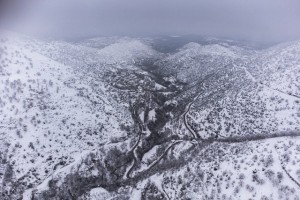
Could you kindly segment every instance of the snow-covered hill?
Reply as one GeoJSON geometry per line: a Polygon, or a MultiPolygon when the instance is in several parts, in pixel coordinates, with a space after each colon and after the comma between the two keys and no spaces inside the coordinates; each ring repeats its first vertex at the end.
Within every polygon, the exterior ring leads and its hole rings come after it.
{"type": "MultiPolygon", "coordinates": [[[[6,143],[6,147],[2,149],[6,156],[3,160],[10,161],[6,165],[14,169],[13,179],[22,181],[27,187],[38,183],[53,173],[57,169],[72,162],[85,151],[91,150],[112,140],[118,138],[127,137],[127,132],[120,130],[120,125],[130,124],[130,113],[108,95],[106,84],[99,80],[95,83],[90,81],[88,77],[84,77],[72,66],[65,65],[17,44],[14,38],[3,38],[1,40],[1,67],[0,86],[1,94],[0,98],[1,106],[0,114],[1,122],[1,143],[6,143]]],[[[55,44],[47,44],[58,50],[55,44]]]]}
{"type": "MultiPolygon", "coordinates": [[[[157,62],[158,68],[158,72],[174,76],[181,80],[189,83],[185,92],[176,97],[179,101],[194,92],[195,101],[190,107],[189,113],[185,116],[185,120],[188,119],[193,129],[202,137],[225,137],[237,135],[266,134],[271,134],[286,131],[299,131],[300,125],[299,112],[300,108],[299,101],[297,84],[299,66],[296,64],[299,57],[295,51],[297,42],[288,47],[284,45],[259,52],[254,53],[234,47],[226,47],[218,45],[202,45],[191,43],[184,46],[180,51],[157,62]],[[280,83],[287,85],[280,88],[280,83]],[[289,54],[287,49],[292,49],[289,54]],[[277,60],[282,60],[279,64],[277,60]],[[283,70],[277,70],[278,67],[283,70]]],[[[190,132],[183,126],[184,132],[190,132]]]]}
{"type": "Polygon", "coordinates": [[[296,199],[300,197],[298,192],[300,185],[299,171],[300,131],[300,81],[299,42],[280,45],[263,50],[252,50],[224,41],[217,44],[208,44],[188,43],[173,53],[161,53],[154,50],[151,39],[138,39],[123,37],[97,38],[70,43],[63,41],[42,41],[11,33],[2,33],[0,39],[0,193],[2,199],[114,199],[241,199],[245,197],[255,199],[296,199]]]}
{"type": "Polygon", "coordinates": [[[249,72],[258,80],[269,87],[287,94],[296,96],[300,97],[299,89],[300,85],[300,74],[299,72],[300,60],[299,56],[300,52],[300,42],[292,42],[294,43],[281,44],[263,51],[258,54],[254,55],[249,64],[249,72]]]}
{"type": "Polygon", "coordinates": [[[246,51],[238,47],[228,47],[221,45],[216,44],[210,45],[201,45],[197,43],[188,43],[183,47],[176,53],[169,56],[161,60],[156,63],[159,67],[158,72],[167,75],[172,75],[177,77],[178,79],[186,82],[190,82],[198,80],[211,73],[219,69],[222,69],[226,66],[232,64],[235,60],[239,59],[243,56],[242,51],[246,51]]]}

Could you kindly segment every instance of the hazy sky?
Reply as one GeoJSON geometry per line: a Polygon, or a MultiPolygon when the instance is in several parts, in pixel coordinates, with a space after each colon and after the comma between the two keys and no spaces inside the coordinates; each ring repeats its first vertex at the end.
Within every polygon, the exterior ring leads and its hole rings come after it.
{"type": "Polygon", "coordinates": [[[2,13],[0,21],[3,27],[4,25],[16,28],[25,32],[39,33],[44,35],[63,36],[116,35],[183,35],[187,34],[206,35],[258,41],[280,41],[300,39],[300,0],[2,0],[1,2],[15,2],[15,6],[10,6],[4,7],[4,3],[2,3],[0,11],[2,13]]]}

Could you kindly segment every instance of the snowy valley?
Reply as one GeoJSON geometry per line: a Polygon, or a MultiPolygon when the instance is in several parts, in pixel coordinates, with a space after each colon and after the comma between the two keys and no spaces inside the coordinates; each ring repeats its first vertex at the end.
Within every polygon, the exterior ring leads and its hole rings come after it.
{"type": "Polygon", "coordinates": [[[162,51],[158,43],[166,38],[101,37],[71,42],[61,41],[40,40],[13,33],[3,32],[0,37],[0,200],[22,199],[27,200],[69,199],[89,200],[128,199],[136,200],[171,199],[249,199],[300,199],[300,42],[281,44],[264,49],[257,49],[238,42],[214,39],[186,43],[169,51],[162,51]]]}

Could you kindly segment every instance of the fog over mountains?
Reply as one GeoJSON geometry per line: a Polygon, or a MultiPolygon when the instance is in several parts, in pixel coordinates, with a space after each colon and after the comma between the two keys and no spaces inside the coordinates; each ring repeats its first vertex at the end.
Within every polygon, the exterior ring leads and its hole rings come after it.
{"type": "Polygon", "coordinates": [[[300,47],[298,24],[299,14],[296,10],[300,4],[296,1],[264,1],[243,2],[234,0],[212,1],[142,1],[69,0],[57,1],[1,1],[0,30],[0,200],[106,200],[110,199],[127,200],[154,200],[158,199],[173,200],[198,200],[216,199],[231,200],[250,199],[269,200],[286,199],[295,200],[300,199],[300,47]]]}
{"type": "Polygon", "coordinates": [[[128,0],[124,1],[116,0],[55,0],[47,1],[25,0],[21,1],[17,0],[2,0],[0,6],[2,9],[0,17],[0,25],[31,34],[40,35],[50,37],[67,38],[105,36],[119,35],[136,37],[142,35],[146,36],[165,35],[198,35],[211,36],[239,40],[256,41],[262,43],[276,43],[291,40],[297,40],[300,36],[299,20],[300,16],[299,12],[300,4],[298,0],[254,0],[250,1],[230,0],[214,1],[208,0],[201,0],[197,1],[191,0],[150,0],[128,0]]]}

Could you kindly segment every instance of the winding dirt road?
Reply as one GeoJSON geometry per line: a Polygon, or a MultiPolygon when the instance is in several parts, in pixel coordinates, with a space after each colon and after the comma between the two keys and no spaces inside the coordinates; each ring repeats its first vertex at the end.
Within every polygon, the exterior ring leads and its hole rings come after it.
{"type": "Polygon", "coordinates": [[[194,140],[195,139],[199,137],[196,133],[190,126],[187,121],[187,115],[188,115],[191,108],[191,107],[196,100],[200,97],[201,93],[199,93],[194,99],[193,101],[189,103],[186,110],[183,115],[184,119],[184,124],[187,129],[188,129],[191,134],[194,140]]]}

